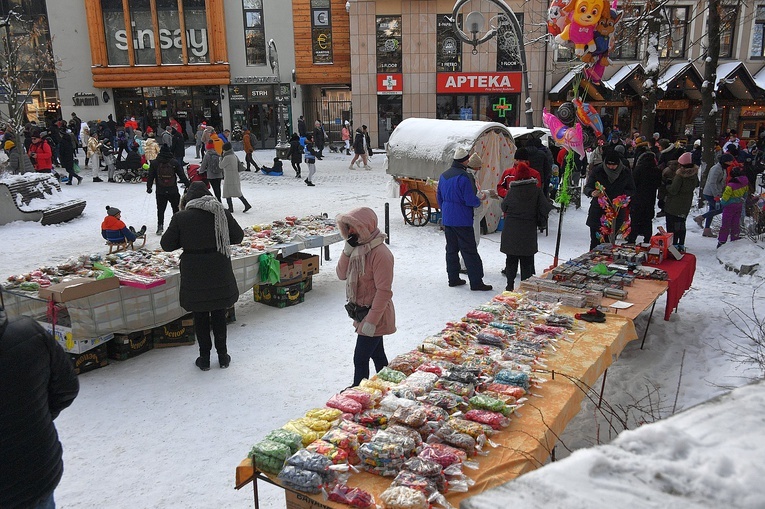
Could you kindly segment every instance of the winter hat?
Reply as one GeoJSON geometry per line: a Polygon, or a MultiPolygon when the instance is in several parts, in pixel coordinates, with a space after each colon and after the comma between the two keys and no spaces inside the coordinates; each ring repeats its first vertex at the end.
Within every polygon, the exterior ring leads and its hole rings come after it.
{"type": "Polygon", "coordinates": [[[7,140],[4,144],[4,150],[8,151],[14,147],[15,147],[15,143],[12,141],[11,140],[7,140]]]}
{"type": "Polygon", "coordinates": [[[207,150],[211,150],[214,149],[214,144],[212,141],[208,141],[205,146],[206,151],[207,150]]]}
{"type": "Polygon", "coordinates": [[[654,140],[658,140],[661,136],[660,133],[656,132],[654,133],[653,134],[653,138],[654,140]]]}
{"type": "Polygon", "coordinates": [[[732,144],[730,145],[729,145],[726,151],[728,153],[735,158],[739,155],[739,148],[732,144]]]}
{"type": "Polygon", "coordinates": [[[727,153],[720,156],[719,161],[720,165],[724,167],[726,165],[731,163],[735,160],[733,156],[727,153]]]}
{"type": "Polygon", "coordinates": [[[694,141],[694,147],[700,147],[701,145],[701,141],[702,140],[698,139],[694,141]]]}
{"type": "Polygon", "coordinates": [[[222,148],[224,151],[233,149],[232,148],[232,146],[230,142],[227,142],[223,144],[222,148]]]}
{"type": "Polygon", "coordinates": [[[618,153],[614,150],[609,150],[604,156],[603,161],[604,165],[615,164],[619,165],[618,164],[620,163],[620,159],[618,153]]]}
{"type": "Polygon", "coordinates": [[[555,175],[559,175],[559,166],[555,164],[553,164],[552,167],[552,174],[555,175]]]}
{"type": "Polygon", "coordinates": [[[622,145],[616,145],[614,148],[615,151],[621,155],[624,155],[625,153],[625,147],[622,145]]]}
{"type": "Polygon", "coordinates": [[[460,147],[459,147],[455,150],[453,158],[455,161],[462,162],[466,161],[469,157],[468,153],[464,148],[460,147]]]}
{"type": "Polygon", "coordinates": [[[527,150],[523,147],[521,147],[517,149],[514,157],[516,161],[520,160],[524,161],[528,161],[528,154],[527,150]]]}
{"type": "Polygon", "coordinates": [[[671,144],[669,140],[667,139],[661,139],[658,142],[659,145],[662,151],[670,147],[671,144]]]}
{"type": "Polygon", "coordinates": [[[116,216],[121,213],[121,210],[115,207],[107,206],[106,207],[107,215],[112,216],[116,216]]]}
{"type": "Polygon", "coordinates": [[[482,161],[480,157],[477,153],[472,153],[474,154],[471,154],[468,160],[467,166],[476,170],[480,169],[482,165],[482,161]]]}
{"type": "Polygon", "coordinates": [[[635,146],[637,147],[641,147],[648,146],[649,144],[645,139],[645,138],[638,136],[635,140],[635,146]]]}
{"type": "Polygon", "coordinates": [[[691,167],[694,165],[692,159],[691,153],[689,152],[685,152],[679,156],[678,160],[678,164],[679,164],[684,167],[691,167]]]}

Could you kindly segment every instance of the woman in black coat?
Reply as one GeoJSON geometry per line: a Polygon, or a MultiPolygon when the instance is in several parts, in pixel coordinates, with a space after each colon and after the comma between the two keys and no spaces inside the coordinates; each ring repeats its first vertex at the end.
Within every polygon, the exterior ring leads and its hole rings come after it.
{"type": "Polygon", "coordinates": [[[209,192],[204,183],[199,181],[192,183],[181,201],[181,211],[173,215],[170,224],[161,239],[161,245],[164,251],[173,251],[183,247],[183,252],[180,258],[180,304],[184,309],[193,312],[196,336],[199,342],[200,355],[195,364],[204,371],[210,370],[210,355],[212,347],[211,328],[215,339],[215,346],[221,368],[227,368],[231,360],[227,350],[226,309],[234,305],[238,299],[239,293],[230,258],[230,246],[243,241],[243,231],[231,214],[209,192]]]}
{"type": "Polygon", "coordinates": [[[300,143],[298,135],[295,133],[293,133],[290,139],[290,158],[292,166],[296,173],[295,178],[301,178],[301,169],[300,164],[302,161],[303,153],[303,149],[300,143]]]}
{"type": "MultiPolygon", "coordinates": [[[[586,224],[590,229],[590,251],[602,242],[597,238],[601,225],[600,220],[604,213],[598,201],[601,192],[597,190],[596,183],[600,183],[605,189],[606,194],[611,201],[618,196],[623,195],[632,196],[635,190],[635,185],[630,171],[622,163],[617,153],[611,149],[604,155],[603,163],[595,167],[588,177],[583,191],[585,195],[591,197],[591,201],[586,224]]],[[[615,231],[619,230],[626,217],[626,209],[622,208],[612,226],[615,231]]]]}
{"type": "Polygon", "coordinates": [[[537,229],[539,225],[547,223],[547,217],[553,206],[537,185],[537,180],[531,177],[526,166],[522,165],[517,174],[517,180],[511,182],[507,193],[501,205],[504,216],[504,225],[501,236],[500,251],[506,254],[506,263],[507,291],[513,291],[519,264],[521,271],[521,281],[529,278],[534,272],[534,255],[538,251],[537,238],[537,229]]]}
{"type": "Polygon", "coordinates": [[[68,173],[68,180],[66,185],[71,185],[76,178],[79,184],[83,178],[76,174],[74,170],[74,147],[72,146],[70,137],[66,135],[61,137],[58,147],[59,160],[61,164],[68,173]]]}
{"type": "Polygon", "coordinates": [[[649,151],[645,151],[636,161],[632,174],[635,185],[635,190],[629,205],[631,222],[631,231],[626,240],[630,243],[635,243],[638,236],[644,236],[644,242],[649,242],[653,232],[652,222],[655,212],[657,192],[662,182],[662,172],[658,167],[655,155],[649,151]]]}

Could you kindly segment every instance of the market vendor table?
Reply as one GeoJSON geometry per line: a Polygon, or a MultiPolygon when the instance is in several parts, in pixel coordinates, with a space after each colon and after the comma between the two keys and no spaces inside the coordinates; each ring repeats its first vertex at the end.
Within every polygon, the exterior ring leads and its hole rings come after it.
{"type": "Polygon", "coordinates": [[[657,265],[651,265],[668,273],[668,282],[667,297],[664,318],[665,322],[669,320],[672,312],[677,310],[680,300],[684,294],[691,286],[695,272],[696,264],[696,257],[689,253],[685,253],[681,260],[668,259],[657,265]]]}
{"type": "MultiPolygon", "coordinates": [[[[478,470],[465,469],[465,473],[476,482],[467,493],[448,493],[445,498],[456,507],[461,500],[508,481],[543,465],[550,455],[557,440],[569,421],[577,414],[587,391],[619,355],[627,343],[637,338],[632,320],[625,316],[609,314],[606,323],[586,323],[582,331],[576,333],[572,341],[558,341],[556,352],[551,352],[546,361],[548,372],[537,374],[548,381],[535,391],[520,411],[511,418],[511,424],[491,438],[499,447],[490,450],[488,455],[475,457],[480,466],[478,470]]],[[[254,469],[251,460],[245,459],[236,468],[236,489],[242,488],[252,481],[256,508],[258,507],[257,480],[266,478],[271,482],[281,486],[273,475],[260,473],[254,469]]],[[[325,507],[343,509],[349,506],[323,500],[322,496],[291,492],[287,488],[288,509],[319,508],[325,507]]],[[[348,485],[361,487],[378,498],[379,494],[387,488],[392,480],[365,472],[351,475],[348,485]]],[[[562,308],[560,312],[571,315],[579,311],[573,308],[562,308]]]]}

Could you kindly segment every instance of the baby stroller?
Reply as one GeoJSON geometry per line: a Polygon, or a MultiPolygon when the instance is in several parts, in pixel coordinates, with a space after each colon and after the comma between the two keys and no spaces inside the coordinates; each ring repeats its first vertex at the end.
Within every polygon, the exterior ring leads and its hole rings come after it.
{"type": "Polygon", "coordinates": [[[187,167],[187,175],[191,183],[198,181],[204,182],[208,190],[210,187],[205,173],[199,173],[200,165],[196,164],[189,164],[187,167]]]}
{"type": "Polygon", "coordinates": [[[114,175],[114,179],[119,183],[123,182],[136,183],[141,182],[142,178],[142,169],[139,167],[131,167],[124,161],[120,161],[116,163],[116,169],[114,175]]]}

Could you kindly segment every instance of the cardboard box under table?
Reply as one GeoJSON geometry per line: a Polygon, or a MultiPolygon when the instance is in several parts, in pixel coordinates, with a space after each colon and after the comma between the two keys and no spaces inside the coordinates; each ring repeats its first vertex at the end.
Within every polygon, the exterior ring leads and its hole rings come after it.
{"type": "Polygon", "coordinates": [[[153,349],[153,334],[152,330],[144,330],[126,334],[115,334],[113,339],[107,344],[108,356],[110,359],[121,360],[126,360],[137,356],[153,349]]]}
{"type": "Polygon", "coordinates": [[[292,306],[304,302],[305,294],[304,282],[300,280],[294,283],[286,284],[281,283],[274,285],[268,284],[260,285],[253,287],[253,296],[255,301],[274,307],[281,308],[292,306]]]}
{"type": "MultiPolygon", "coordinates": [[[[466,493],[447,493],[446,498],[455,508],[464,499],[511,480],[544,464],[568,422],[578,413],[585,394],[582,387],[592,387],[612,362],[616,360],[627,343],[638,338],[632,320],[608,313],[606,323],[585,323],[583,331],[577,332],[572,341],[559,341],[554,352],[550,352],[547,358],[547,369],[559,374],[553,378],[550,374],[538,373],[548,381],[533,392],[541,397],[530,399],[517,415],[513,415],[509,426],[491,437],[500,447],[490,448],[489,455],[473,457],[479,464],[478,470],[464,469],[465,473],[476,482],[466,493]]],[[[348,506],[324,500],[321,495],[313,495],[287,490],[287,508],[292,509],[313,509],[327,507],[335,509],[347,509],[348,506]]],[[[250,459],[245,459],[236,467],[235,488],[241,488],[253,480],[256,509],[257,507],[257,479],[266,479],[271,483],[281,486],[275,476],[255,471],[250,459]]],[[[352,475],[348,483],[370,492],[377,499],[393,480],[364,472],[352,475]]],[[[579,309],[562,307],[562,314],[574,315],[579,309]]]]}
{"type": "Polygon", "coordinates": [[[195,342],[195,336],[193,315],[190,313],[178,319],[159,327],[153,328],[153,342],[155,348],[160,348],[193,345],[195,342]]]}
{"type": "Polygon", "coordinates": [[[109,365],[107,344],[102,344],[81,354],[69,354],[70,358],[72,361],[75,372],[78,375],[109,365]]]}

